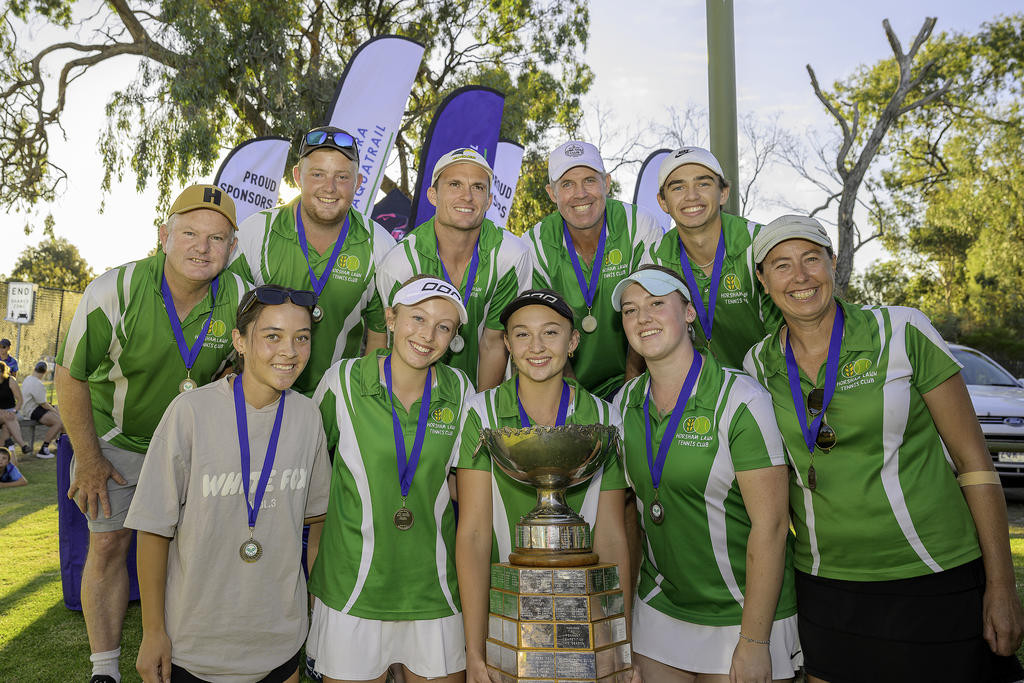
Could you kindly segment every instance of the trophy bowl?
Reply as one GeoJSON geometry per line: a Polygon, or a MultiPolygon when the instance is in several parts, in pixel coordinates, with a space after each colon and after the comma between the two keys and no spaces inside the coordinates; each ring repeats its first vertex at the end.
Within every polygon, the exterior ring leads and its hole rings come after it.
{"type": "Polygon", "coordinates": [[[614,426],[592,425],[537,426],[521,428],[482,429],[481,445],[501,470],[514,479],[537,488],[538,503],[516,526],[516,548],[510,559],[515,563],[546,566],[584,564],[598,561],[592,550],[590,525],[565,502],[565,489],[588,480],[601,469],[608,457],[616,457],[618,446],[618,431],[614,426]],[[566,555],[579,554],[575,559],[566,555]]]}

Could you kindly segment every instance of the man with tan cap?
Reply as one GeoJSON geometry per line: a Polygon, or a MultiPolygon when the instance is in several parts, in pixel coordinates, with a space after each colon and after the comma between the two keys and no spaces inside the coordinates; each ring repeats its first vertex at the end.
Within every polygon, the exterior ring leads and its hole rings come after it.
{"type": "Polygon", "coordinates": [[[235,207],[230,197],[214,185],[194,185],[185,189],[172,204],[167,222],[159,228],[160,250],[153,256],[113,268],[87,286],[56,359],[55,386],[66,429],[75,450],[69,494],[87,516],[91,540],[80,587],[93,664],[92,683],[118,683],[121,628],[129,595],[129,580],[125,563],[132,533],[123,525],[149,442],[164,411],[175,396],[212,380],[231,350],[231,332],[238,303],[248,284],[237,275],[222,273],[235,242],[235,207]]]}
{"type": "Polygon", "coordinates": [[[468,312],[468,322],[453,339],[443,362],[467,373],[477,390],[482,391],[498,385],[503,378],[507,360],[500,314],[506,304],[531,286],[532,264],[527,246],[517,237],[484,218],[492,199],[491,190],[493,171],[484,157],[472,148],[457,148],[442,156],[433,167],[431,187],[427,191],[428,200],[436,207],[435,216],[417,227],[386,256],[378,273],[378,288],[386,303],[410,276],[417,274],[427,274],[447,281],[459,289],[468,312]]]}
{"type": "Polygon", "coordinates": [[[778,326],[781,316],[755,276],[751,245],[761,226],[744,218],[724,213],[721,209],[729,197],[730,187],[719,162],[709,150],[689,145],[674,151],[665,158],[659,170],[658,204],[674,219],[676,229],[668,233],[650,250],[645,260],[679,271],[687,281],[699,317],[693,326],[697,347],[709,350],[723,366],[741,369],[744,356],[749,348],[778,326]]]}
{"type": "Polygon", "coordinates": [[[580,341],[571,365],[576,378],[583,387],[600,398],[607,399],[628,379],[642,372],[642,361],[629,347],[621,323],[621,317],[612,307],[611,294],[618,282],[637,267],[643,254],[661,239],[663,231],[653,216],[638,207],[608,197],[612,177],[606,172],[600,152],[593,144],[571,140],[555,148],[549,156],[547,194],[557,209],[524,235],[534,257],[534,288],[555,290],[564,296],[574,311],[580,341]]]}

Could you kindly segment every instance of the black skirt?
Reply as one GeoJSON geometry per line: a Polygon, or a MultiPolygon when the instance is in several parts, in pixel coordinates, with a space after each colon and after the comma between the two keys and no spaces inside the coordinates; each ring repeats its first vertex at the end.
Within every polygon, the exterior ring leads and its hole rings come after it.
{"type": "Polygon", "coordinates": [[[1015,656],[1001,657],[993,654],[982,635],[982,601],[985,583],[984,566],[979,559],[949,570],[908,579],[871,582],[846,581],[817,577],[797,571],[795,585],[797,594],[799,633],[808,673],[833,683],[929,681],[956,683],[1010,683],[1024,678],[1024,670],[1015,656]]]}

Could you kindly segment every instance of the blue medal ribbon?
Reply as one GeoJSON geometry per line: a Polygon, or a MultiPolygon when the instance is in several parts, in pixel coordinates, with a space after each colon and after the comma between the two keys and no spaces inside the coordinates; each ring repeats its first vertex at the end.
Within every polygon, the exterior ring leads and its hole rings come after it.
{"type": "MultiPolygon", "coordinates": [[[[563,382],[555,426],[561,426],[565,425],[570,395],[570,391],[568,383],[563,378],[563,382]]],[[[515,380],[515,385],[517,402],[521,425],[522,427],[527,428],[531,426],[531,422],[519,397],[519,377],[517,376],[515,380]]]]}
{"type": "Polygon", "coordinates": [[[407,459],[405,439],[394,403],[392,388],[391,354],[384,359],[384,374],[393,420],[393,427],[401,494],[404,500],[408,495],[420,458],[430,410],[431,388],[430,370],[428,367],[419,413],[417,427],[411,452],[407,459]]]}
{"type": "Polygon", "coordinates": [[[296,209],[296,219],[298,239],[307,263],[311,285],[318,298],[323,290],[334,267],[348,233],[350,225],[350,220],[347,212],[339,235],[335,243],[326,267],[320,277],[316,276],[309,259],[309,249],[301,213],[301,200],[296,209]]]}
{"type": "Polygon", "coordinates": [[[715,309],[726,250],[723,230],[720,234],[713,267],[707,307],[705,308],[693,270],[689,262],[689,258],[681,239],[677,237],[679,241],[681,266],[688,286],[699,321],[709,345],[711,340],[715,309]]]}
{"type": "Polygon", "coordinates": [[[219,276],[215,277],[211,284],[211,308],[208,316],[194,344],[190,347],[185,341],[183,331],[166,278],[166,276],[162,276],[161,289],[166,311],[173,331],[180,355],[189,374],[201,350],[210,326],[219,285],[219,276]]]}
{"type": "Polygon", "coordinates": [[[652,431],[649,408],[651,399],[650,380],[649,381],[643,408],[645,424],[647,460],[655,492],[659,488],[662,475],[670,447],[678,428],[679,423],[683,415],[689,397],[694,388],[702,366],[702,355],[694,350],[694,356],[683,385],[679,393],[674,407],[666,427],[665,433],[660,441],[656,461],[653,452],[652,431]]]}
{"type": "Polygon", "coordinates": [[[607,234],[607,220],[605,216],[602,227],[589,284],[586,280],[570,233],[566,223],[563,218],[563,231],[564,237],[578,283],[586,305],[588,309],[592,308],[600,278],[607,234]]]}
{"type": "Polygon", "coordinates": [[[237,431],[241,456],[242,482],[248,517],[248,525],[251,531],[255,526],[257,517],[272,471],[282,424],[285,401],[285,391],[281,393],[273,427],[270,436],[265,457],[252,503],[249,502],[250,462],[250,453],[245,400],[242,385],[241,374],[233,380],[233,392],[237,431]]]}
{"type": "MultiPolygon", "coordinates": [[[[469,265],[465,290],[462,296],[463,303],[468,306],[469,298],[474,286],[480,259],[479,250],[479,236],[474,247],[473,254],[469,265]]],[[[441,267],[443,279],[458,290],[458,285],[450,278],[446,270],[438,249],[437,256],[441,267]]]]}
{"type": "Polygon", "coordinates": [[[830,338],[826,366],[823,407],[808,426],[806,421],[807,409],[805,401],[800,385],[799,369],[797,365],[788,334],[786,342],[786,362],[788,379],[795,410],[807,449],[813,454],[819,431],[827,408],[835,392],[838,372],[840,349],[844,323],[844,314],[841,306],[837,304],[836,311],[830,338]]]}

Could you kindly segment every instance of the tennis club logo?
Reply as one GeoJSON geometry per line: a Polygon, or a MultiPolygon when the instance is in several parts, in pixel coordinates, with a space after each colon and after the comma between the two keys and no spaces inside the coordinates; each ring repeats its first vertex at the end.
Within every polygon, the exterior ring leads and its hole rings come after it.
{"type": "Polygon", "coordinates": [[[584,155],[584,149],[581,145],[575,144],[570,144],[565,147],[564,152],[566,156],[575,158],[584,155]]]}
{"type": "Polygon", "coordinates": [[[725,288],[729,291],[738,291],[740,288],[740,281],[738,277],[734,274],[731,273],[726,276],[724,280],[724,284],[725,288]]]}
{"type": "Polygon", "coordinates": [[[347,269],[352,272],[356,272],[359,270],[361,263],[360,259],[355,255],[342,254],[338,256],[337,264],[339,267],[347,269]]]}
{"type": "Polygon", "coordinates": [[[689,433],[694,433],[703,435],[708,433],[712,427],[710,419],[704,416],[688,417],[684,422],[684,430],[689,433]]]}
{"type": "Polygon", "coordinates": [[[436,422],[448,424],[452,424],[455,418],[454,413],[450,408],[444,407],[446,408],[440,408],[434,409],[431,413],[431,419],[436,422]]]}
{"type": "Polygon", "coordinates": [[[608,252],[608,260],[609,264],[614,265],[619,265],[622,261],[622,253],[619,249],[615,248],[608,252]]]}
{"type": "Polygon", "coordinates": [[[224,337],[228,329],[226,323],[222,320],[217,319],[212,321],[209,328],[209,334],[215,337],[224,337]]]}
{"type": "Polygon", "coordinates": [[[872,361],[866,358],[862,358],[855,361],[845,364],[842,369],[842,375],[846,378],[851,378],[866,373],[872,366],[872,361]]]}

